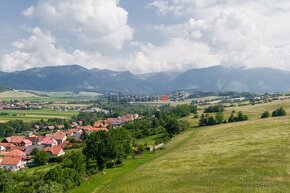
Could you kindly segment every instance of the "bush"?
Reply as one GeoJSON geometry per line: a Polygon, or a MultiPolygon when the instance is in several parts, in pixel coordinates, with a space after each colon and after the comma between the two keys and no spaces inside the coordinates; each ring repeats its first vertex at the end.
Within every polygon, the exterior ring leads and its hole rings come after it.
{"type": "Polygon", "coordinates": [[[264,118],[269,118],[270,116],[270,112],[269,111],[265,111],[261,116],[262,120],[264,118]]]}
{"type": "Polygon", "coordinates": [[[286,115],[286,111],[281,107],[272,112],[272,117],[285,116],[286,115]]]}

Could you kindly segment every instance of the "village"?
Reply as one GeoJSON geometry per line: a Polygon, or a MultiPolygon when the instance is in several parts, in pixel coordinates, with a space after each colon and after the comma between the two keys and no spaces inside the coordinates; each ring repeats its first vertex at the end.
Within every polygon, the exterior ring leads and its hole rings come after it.
{"type": "Polygon", "coordinates": [[[47,132],[44,136],[37,134],[41,127],[38,125],[34,125],[33,131],[27,131],[23,132],[21,136],[12,136],[4,138],[0,143],[0,168],[5,170],[14,171],[18,171],[24,169],[26,169],[28,165],[34,162],[33,155],[32,155],[35,150],[45,152],[51,157],[58,157],[64,155],[66,147],[72,147],[72,146],[68,139],[73,139],[81,144],[83,142],[82,137],[84,135],[89,136],[91,133],[99,131],[106,131],[117,128],[128,122],[132,121],[138,118],[140,116],[137,114],[128,114],[115,118],[110,118],[103,120],[96,121],[93,125],[83,125],[82,121],[75,122],[71,122],[70,129],[66,130],[64,125],[51,125],[44,128],[47,132]]]}

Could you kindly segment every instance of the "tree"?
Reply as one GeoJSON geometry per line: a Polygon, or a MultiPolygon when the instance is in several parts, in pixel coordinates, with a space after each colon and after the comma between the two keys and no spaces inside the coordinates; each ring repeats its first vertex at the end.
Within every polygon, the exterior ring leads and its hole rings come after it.
{"type": "Polygon", "coordinates": [[[181,128],[179,123],[178,123],[177,119],[170,117],[167,120],[167,125],[166,123],[165,128],[167,132],[167,133],[173,136],[173,135],[178,134],[181,132],[181,128]]]}
{"type": "Polygon", "coordinates": [[[283,116],[287,115],[286,114],[286,110],[285,112],[284,108],[281,107],[272,112],[272,117],[283,116]]]}
{"type": "Polygon", "coordinates": [[[229,124],[231,122],[235,122],[235,119],[234,112],[232,112],[228,120],[229,124]]]}
{"type": "Polygon", "coordinates": [[[5,171],[0,171],[0,192],[8,192],[14,188],[15,182],[13,178],[12,173],[5,171]]]}
{"type": "Polygon", "coordinates": [[[222,112],[217,112],[215,116],[216,121],[218,124],[222,124],[224,121],[224,116],[222,112]]]}
{"type": "Polygon", "coordinates": [[[44,184],[43,184],[40,186],[39,187],[35,192],[36,193],[62,193],[63,191],[63,186],[60,184],[56,182],[49,182],[44,184]]]}
{"type": "Polygon", "coordinates": [[[112,142],[108,132],[104,131],[99,131],[91,134],[86,141],[85,147],[83,150],[83,152],[87,159],[91,159],[96,161],[98,166],[99,171],[103,171],[104,172],[105,165],[114,159],[114,150],[112,142]]]}
{"type": "Polygon", "coordinates": [[[131,144],[132,140],[129,132],[123,128],[118,128],[120,129],[113,129],[109,131],[109,136],[110,134],[111,141],[113,144],[113,149],[114,157],[118,163],[123,163],[121,162],[125,159],[131,154],[132,150],[131,144]]]}
{"type": "Polygon", "coordinates": [[[72,168],[75,169],[75,170],[78,174],[82,176],[85,173],[86,169],[86,158],[83,154],[82,152],[73,151],[70,156],[70,158],[72,162],[72,168]]]}
{"type": "Polygon", "coordinates": [[[269,118],[270,116],[270,112],[268,111],[264,111],[266,112],[262,113],[261,117],[262,119],[265,118],[269,118]]]}
{"type": "Polygon", "coordinates": [[[44,165],[44,164],[48,163],[49,157],[48,153],[41,151],[37,151],[34,157],[34,162],[40,164],[40,165],[44,165]]]}

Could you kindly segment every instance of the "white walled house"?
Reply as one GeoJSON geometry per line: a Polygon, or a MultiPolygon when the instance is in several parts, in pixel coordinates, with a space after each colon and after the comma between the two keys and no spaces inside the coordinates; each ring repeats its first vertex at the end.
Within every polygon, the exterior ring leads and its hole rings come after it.
{"type": "Polygon", "coordinates": [[[22,157],[14,156],[8,156],[4,157],[2,161],[0,163],[0,168],[5,170],[14,171],[18,171],[23,168],[25,168],[26,162],[22,160],[22,157]]]}

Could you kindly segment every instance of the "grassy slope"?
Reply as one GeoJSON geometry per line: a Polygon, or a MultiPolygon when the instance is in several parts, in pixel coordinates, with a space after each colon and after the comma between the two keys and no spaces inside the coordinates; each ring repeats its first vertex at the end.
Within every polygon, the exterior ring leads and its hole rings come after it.
{"type": "MultiPolygon", "coordinates": [[[[266,119],[262,120],[258,119],[263,111],[267,110],[271,111],[282,105],[290,113],[290,102],[288,100],[259,105],[242,107],[235,107],[236,111],[242,110],[250,115],[251,121],[202,128],[189,131],[177,137],[171,142],[167,146],[166,150],[160,151],[147,159],[146,154],[142,163],[131,159],[126,163],[134,165],[134,167],[126,166],[116,169],[108,170],[106,176],[96,175],[74,192],[90,192],[127,193],[131,192],[138,193],[149,193],[157,192],[161,193],[180,192],[211,192],[287,192],[290,187],[290,116],[266,119]],[[84,187],[90,187],[88,190],[84,187]]],[[[192,123],[196,124],[198,120],[191,119],[192,123]]],[[[226,112],[230,113],[231,109],[226,112]]]]}

